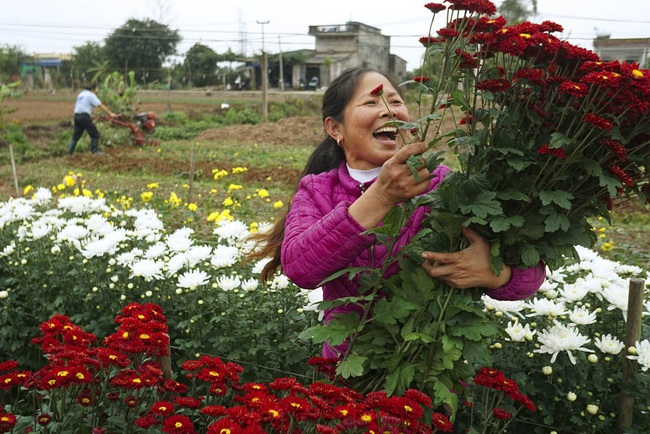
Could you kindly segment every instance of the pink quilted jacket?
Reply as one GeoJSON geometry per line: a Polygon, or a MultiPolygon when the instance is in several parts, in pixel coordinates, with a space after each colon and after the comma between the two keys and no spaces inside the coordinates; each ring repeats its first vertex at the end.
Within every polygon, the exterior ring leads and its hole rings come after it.
{"type": "MultiPolygon", "coordinates": [[[[281,251],[281,260],[284,273],[299,287],[310,289],[316,288],[320,282],[341,269],[353,267],[367,267],[373,264],[378,268],[388,254],[384,245],[375,245],[375,235],[364,234],[365,229],[348,214],[348,208],[372,182],[362,185],[349,176],[345,162],[338,168],[322,174],[304,176],[292,201],[285,227],[285,236],[281,251]]],[[[490,291],[490,297],[502,300],[515,300],[527,298],[534,294],[542,284],[545,277],[545,266],[541,263],[537,267],[528,269],[513,269],[511,281],[502,288],[490,291]]],[[[323,296],[325,300],[358,295],[356,282],[344,275],[323,285],[323,296]]],[[[396,246],[398,252],[418,231],[428,209],[422,206],[412,216],[400,234],[396,246]]],[[[450,170],[444,166],[439,166],[433,173],[430,189],[435,189],[450,170]]],[[[342,307],[325,313],[325,322],[336,312],[346,311],[342,307]]],[[[388,276],[398,272],[396,268],[388,271],[388,276]]]]}

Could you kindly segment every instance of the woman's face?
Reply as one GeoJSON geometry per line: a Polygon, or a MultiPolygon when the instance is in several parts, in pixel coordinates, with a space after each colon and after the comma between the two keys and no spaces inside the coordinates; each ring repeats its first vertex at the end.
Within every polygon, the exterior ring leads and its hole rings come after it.
{"type": "Polygon", "coordinates": [[[347,162],[352,169],[365,170],[382,166],[403,144],[400,139],[395,126],[386,127],[385,124],[391,121],[391,114],[397,120],[408,121],[408,111],[402,99],[388,79],[379,73],[369,72],[363,75],[355,92],[344,112],[343,123],[338,123],[329,118],[333,130],[327,130],[334,139],[340,139],[340,144],[344,150],[347,162]],[[383,102],[381,97],[370,93],[383,83],[383,102]]]}

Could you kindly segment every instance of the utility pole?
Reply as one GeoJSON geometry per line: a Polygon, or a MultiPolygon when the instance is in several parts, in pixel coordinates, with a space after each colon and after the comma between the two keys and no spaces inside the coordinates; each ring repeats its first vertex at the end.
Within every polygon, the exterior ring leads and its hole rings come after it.
{"type": "Polygon", "coordinates": [[[282,52],[281,45],[280,36],[278,36],[279,52],[279,87],[281,92],[285,91],[284,90],[284,80],[283,65],[282,52]]]}
{"type": "Polygon", "coordinates": [[[262,26],[262,64],[261,71],[262,75],[261,79],[262,83],[262,117],[265,122],[268,120],[268,67],[267,58],[264,46],[264,25],[269,23],[269,20],[263,21],[258,21],[256,22],[262,26]]]}

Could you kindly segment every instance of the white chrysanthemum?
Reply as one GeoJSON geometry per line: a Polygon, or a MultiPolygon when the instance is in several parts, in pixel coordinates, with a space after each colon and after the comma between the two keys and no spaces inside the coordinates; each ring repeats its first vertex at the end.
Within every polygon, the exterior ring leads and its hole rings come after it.
{"type": "Polygon", "coordinates": [[[108,210],[105,206],[105,202],[101,202],[99,203],[92,199],[85,196],[70,196],[58,200],[57,205],[59,209],[71,212],[76,215],[82,215],[90,212],[97,211],[101,213],[108,210]],[[100,203],[104,205],[103,208],[100,203]]]}
{"type": "Polygon", "coordinates": [[[547,279],[545,279],[538,291],[544,293],[550,290],[556,290],[559,284],[558,282],[547,279]]]}
{"type": "MultiPolygon", "coordinates": [[[[318,311],[318,305],[323,299],[323,292],[321,287],[311,290],[307,290],[301,289],[301,295],[306,296],[307,301],[302,310],[309,311],[318,311]]],[[[319,320],[322,320],[324,316],[324,312],[320,310],[319,315],[319,320]]]]}
{"type": "Polygon", "coordinates": [[[573,324],[578,325],[583,325],[592,324],[596,322],[597,318],[597,312],[591,312],[585,306],[581,306],[575,308],[569,312],[569,318],[573,324]]]}
{"type": "Polygon", "coordinates": [[[240,286],[241,282],[238,276],[220,276],[217,280],[218,287],[225,291],[230,291],[235,289],[240,286]]]}
{"type": "Polygon", "coordinates": [[[255,263],[252,269],[252,273],[256,274],[260,274],[261,272],[268,262],[270,262],[272,258],[265,258],[260,260],[255,263]]]}
{"type": "Polygon", "coordinates": [[[526,337],[531,337],[535,335],[536,331],[532,331],[529,324],[521,325],[516,318],[514,322],[510,321],[508,326],[504,329],[509,336],[511,341],[516,342],[524,342],[526,339],[526,337]]]}
{"type": "Polygon", "coordinates": [[[117,263],[122,266],[126,267],[130,267],[136,260],[139,260],[143,253],[142,249],[135,248],[130,251],[119,254],[116,258],[117,263]]]}
{"type": "Polygon", "coordinates": [[[212,247],[205,245],[201,245],[199,246],[193,246],[185,253],[188,264],[189,267],[193,267],[205,260],[211,255],[212,251],[212,247]]]}
{"type": "Polygon", "coordinates": [[[259,222],[258,225],[257,232],[261,234],[266,234],[271,232],[274,227],[274,224],[270,222],[259,222]]]}
{"type": "Polygon", "coordinates": [[[646,271],[641,267],[623,264],[619,264],[617,263],[615,267],[616,272],[620,277],[621,275],[625,276],[636,277],[634,276],[644,277],[646,271]]]}
{"type": "Polygon", "coordinates": [[[240,240],[250,235],[250,233],[246,224],[238,220],[232,221],[223,221],[219,222],[219,226],[213,230],[213,234],[218,236],[220,240],[225,240],[229,242],[232,242],[240,240]]]}
{"type": "Polygon", "coordinates": [[[38,187],[34,192],[32,200],[33,200],[40,205],[44,205],[52,199],[52,194],[50,190],[46,188],[42,187],[38,187]]]}
{"type": "Polygon", "coordinates": [[[61,230],[57,235],[57,241],[67,241],[80,240],[88,236],[89,232],[87,228],[76,224],[70,224],[61,229],[61,230]]]}
{"type": "Polygon", "coordinates": [[[200,286],[207,284],[210,280],[210,277],[208,273],[202,270],[189,270],[178,277],[177,287],[189,289],[193,290],[200,286]]]}
{"type": "Polygon", "coordinates": [[[156,242],[148,248],[144,254],[145,257],[148,258],[153,259],[162,257],[166,253],[167,249],[167,245],[163,242],[156,242]]]}
{"type": "Polygon", "coordinates": [[[553,317],[565,314],[567,312],[563,302],[561,301],[552,300],[541,298],[535,298],[525,303],[526,307],[527,307],[531,310],[530,314],[526,315],[527,317],[540,316],[551,316],[553,317]]]}
{"type": "Polygon", "coordinates": [[[559,353],[565,350],[572,364],[577,364],[572,352],[574,350],[586,352],[592,352],[594,351],[584,347],[584,345],[590,342],[589,338],[580,334],[576,327],[563,325],[556,321],[555,325],[548,329],[538,333],[538,340],[541,345],[540,348],[534,350],[535,353],[545,353],[552,354],[551,363],[554,363],[559,353]]]}
{"type": "Polygon", "coordinates": [[[29,234],[29,232],[26,226],[23,225],[23,226],[18,227],[17,231],[16,232],[16,238],[20,241],[25,241],[29,234]]]}
{"type": "Polygon", "coordinates": [[[625,344],[616,338],[611,336],[611,334],[607,334],[594,339],[594,344],[601,352],[614,355],[618,354],[622,351],[625,346],[625,344]]]}
{"type": "Polygon", "coordinates": [[[164,261],[151,259],[143,259],[132,262],[131,268],[131,278],[136,277],[142,277],[147,281],[151,281],[152,279],[161,280],[164,278],[162,270],[165,265],[164,261]]]}
{"type": "Polygon", "coordinates": [[[290,283],[290,282],[287,276],[283,274],[278,274],[280,275],[276,275],[270,285],[271,288],[274,289],[279,290],[287,288],[290,283]]]}
{"type": "Polygon", "coordinates": [[[492,298],[485,294],[480,297],[488,309],[492,309],[498,312],[502,312],[509,317],[511,317],[515,314],[522,317],[521,312],[525,307],[525,301],[521,300],[497,300],[492,298]]]}
{"type": "Polygon", "coordinates": [[[100,257],[107,254],[111,255],[116,253],[119,248],[120,243],[127,239],[126,233],[123,229],[119,228],[101,237],[93,237],[81,244],[80,250],[83,256],[87,258],[100,257]]]}
{"type": "Polygon", "coordinates": [[[222,245],[218,245],[212,252],[211,263],[216,269],[234,266],[237,261],[239,257],[240,253],[239,249],[234,246],[222,245]]]}
{"type": "Polygon", "coordinates": [[[114,228],[112,224],[102,215],[96,214],[92,214],[86,221],[86,227],[92,232],[96,234],[106,234],[112,232],[114,228]]]}
{"type": "Polygon", "coordinates": [[[15,252],[15,249],[16,245],[14,241],[11,241],[11,243],[3,248],[2,252],[0,253],[0,257],[5,257],[15,252]]]}
{"type": "Polygon", "coordinates": [[[37,240],[45,237],[52,231],[53,227],[49,223],[44,221],[38,220],[32,224],[31,232],[31,236],[33,240],[37,240]]]}
{"type": "Polygon", "coordinates": [[[600,258],[597,252],[596,252],[592,249],[581,246],[574,246],[575,250],[577,251],[580,258],[580,262],[585,263],[600,259],[600,258]]]}
{"type": "Polygon", "coordinates": [[[177,230],[172,234],[168,236],[167,240],[167,244],[172,251],[177,252],[184,252],[188,250],[192,245],[193,241],[190,237],[194,231],[190,228],[185,227],[177,230]]]}
{"type": "Polygon", "coordinates": [[[628,355],[627,358],[632,360],[636,360],[641,366],[641,368],[644,372],[650,369],[650,340],[646,339],[642,341],[637,341],[635,345],[636,351],[636,355],[628,355]]]}
{"type": "Polygon", "coordinates": [[[643,315],[650,315],[650,300],[649,300],[644,303],[645,309],[645,313],[644,311],[643,315]]]}
{"type": "Polygon", "coordinates": [[[184,253],[177,253],[168,260],[167,267],[167,275],[172,276],[178,272],[181,269],[186,266],[187,262],[186,258],[184,253]]]}
{"type": "Polygon", "coordinates": [[[608,306],[608,310],[613,310],[617,308],[621,310],[625,319],[627,316],[628,301],[629,291],[626,285],[622,284],[614,284],[609,286],[603,290],[603,297],[611,304],[608,306]]]}
{"type": "Polygon", "coordinates": [[[567,284],[559,290],[560,296],[565,300],[569,302],[575,302],[583,300],[586,295],[590,293],[588,285],[579,284],[583,281],[579,281],[573,284],[567,284]]]}
{"type": "Polygon", "coordinates": [[[140,209],[132,216],[135,217],[133,224],[134,229],[138,231],[151,231],[160,232],[164,230],[164,224],[155,211],[151,209],[140,209]]]}
{"type": "Polygon", "coordinates": [[[250,292],[255,291],[259,285],[259,281],[258,280],[253,278],[248,278],[250,279],[245,279],[241,284],[241,288],[245,291],[250,292]]]}

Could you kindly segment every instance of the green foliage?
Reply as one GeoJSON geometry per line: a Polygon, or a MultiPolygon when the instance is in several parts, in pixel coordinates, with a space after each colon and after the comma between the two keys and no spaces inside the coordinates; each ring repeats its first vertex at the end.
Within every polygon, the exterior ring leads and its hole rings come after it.
{"type": "Polygon", "coordinates": [[[0,47],[0,83],[9,83],[15,80],[20,75],[20,63],[31,60],[31,56],[24,52],[21,48],[17,46],[4,45],[0,47]]]}
{"type": "Polygon", "coordinates": [[[193,86],[208,86],[217,84],[217,77],[215,73],[217,69],[217,63],[222,57],[209,47],[200,43],[195,43],[187,52],[184,61],[182,65],[193,86]]]}
{"type": "Polygon", "coordinates": [[[166,78],[162,69],[163,62],[170,56],[176,53],[176,48],[181,39],[178,30],[172,30],[167,25],[159,23],[152,19],[138,20],[132,18],[111,33],[105,40],[104,51],[105,55],[113,69],[120,70],[127,68],[136,72],[140,82],[152,82],[166,78]]]}

